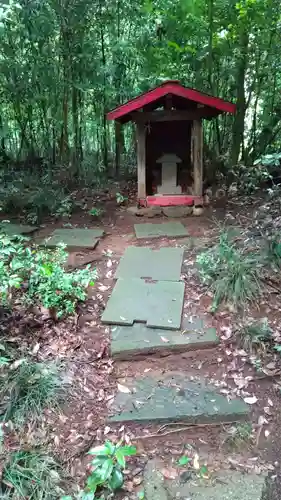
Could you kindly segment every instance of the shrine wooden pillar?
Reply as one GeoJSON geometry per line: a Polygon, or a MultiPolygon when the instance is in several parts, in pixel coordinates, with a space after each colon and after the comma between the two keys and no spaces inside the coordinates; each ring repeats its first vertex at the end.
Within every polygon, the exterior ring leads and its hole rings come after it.
{"type": "Polygon", "coordinates": [[[193,166],[193,175],[194,179],[193,192],[194,196],[202,196],[203,192],[203,131],[202,120],[198,119],[193,121],[191,135],[191,159],[193,166]]]}
{"type": "Polygon", "coordinates": [[[144,199],[146,196],[146,160],[145,137],[145,123],[142,119],[136,122],[137,142],[137,164],[138,186],[138,199],[144,199]]]}

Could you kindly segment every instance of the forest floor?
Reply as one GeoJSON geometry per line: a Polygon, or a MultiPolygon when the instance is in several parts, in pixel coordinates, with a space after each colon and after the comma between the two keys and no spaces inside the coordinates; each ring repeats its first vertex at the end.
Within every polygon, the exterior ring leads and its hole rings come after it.
{"type": "MultiPolygon", "coordinates": [[[[199,358],[197,351],[173,354],[163,357],[155,355],[133,361],[112,361],[110,354],[110,329],[101,323],[101,315],[114,285],[114,273],[120,259],[129,245],[144,246],[155,248],[180,245],[180,239],[161,238],[150,240],[136,240],[134,233],[133,223],[168,221],[164,216],[153,219],[138,218],[128,213],[126,207],[116,208],[116,203],[108,202],[105,206],[105,215],[96,223],[86,214],[76,214],[67,222],[74,227],[101,227],[106,231],[95,250],[70,252],[68,264],[72,268],[82,267],[88,262],[99,271],[97,282],[90,292],[88,300],[79,310],[75,317],[54,325],[49,319],[25,341],[31,343],[30,350],[34,347],[38,361],[56,359],[63,363],[70,388],[67,401],[60,412],[48,412],[40,429],[28,428],[26,434],[26,443],[45,443],[68,469],[73,482],[83,483],[88,463],[87,450],[107,439],[114,441],[121,438],[137,446],[137,455],[128,460],[124,487],[118,498],[122,499],[141,498],[143,471],[148,459],[157,457],[163,462],[167,479],[178,473],[176,463],[187,448],[197,452],[201,463],[206,464],[210,473],[227,469],[232,469],[259,474],[273,470],[280,459],[281,432],[280,357],[279,353],[265,357],[263,366],[254,366],[250,355],[236,344],[235,329],[241,318],[241,312],[229,307],[221,307],[215,314],[210,311],[212,296],[200,282],[192,267],[199,249],[185,247],[183,275],[185,287],[184,314],[205,314],[209,326],[214,326],[221,341],[216,348],[204,351],[199,358]],[[225,393],[252,399],[251,409],[250,428],[242,424],[208,425],[182,430],[180,425],[168,425],[162,430],[159,425],[109,424],[107,418],[110,413],[118,382],[122,384],[126,378],[156,370],[164,373],[172,370],[176,367],[182,373],[204,376],[209,380],[225,382],[225,393]]],[[[207,209],[203,216],[178,219],[188,228],[190,238],[204,238],[211,244],[217,240],[221,224],[239,226],[243,231],[251,225],[254,206],[245,206],[244,200],[207,209]]],[[[280,298],[274,289],[265,287],[262,299],[257,306],[245,306],[243,315],[249,318],[267,318],[272,328],[279,330],[281,322],[280,298]]],[[[45,236],[64,223],[47,221],[35,238],[45,236]]]]}

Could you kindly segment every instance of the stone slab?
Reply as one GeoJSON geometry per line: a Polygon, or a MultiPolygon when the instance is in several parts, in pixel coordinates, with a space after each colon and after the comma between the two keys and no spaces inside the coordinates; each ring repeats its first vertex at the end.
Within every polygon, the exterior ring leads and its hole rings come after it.
{"type": "Polygon", "coordinates": [[[155,250],[145,247],[139,247],[129,246],[126,250],[121,259],[115,274],[115,278],[121,278],[125,279],[130,278],[148,278],[153,280],[170,281],[180,281],[182,263],[184,250],[181,248],[166,247],[155,250]]]}
{"type": "Polygon", "coordinates": [[[154,218],[152,217],[157,216],[161,215],[162,211],[162,208],[160,207],[155,206],[149,207],[140,207],[134,206],[136,207],[130,207],[126,210],[131,214],[140,217],[146,216],[149,218],[154,218]]]}
{"type": "Polygon", "coordinates": [[[145,500],[168,500],[168,493],[165,487],[164,478],[161,472],[161,468],[158,463],[157,459],[148,460],[144,470],[144,484],[145,500]]]}
{"type": "Polygon", "coordinates": [[[43,243],[48,247],[55,247],[60,243],[64,243],[68,247],[91,248],[95,248],[99,240],[97,239],[104,234],[104,230],[97,228],[93,229],[75,228],[72,229],[57,229],[52,233],[51,237],[47,238],[43,243]]]}
{"type": "Polygon", "coordinates": [[[188,232],[184,225],[179,222],[168,222],[166,223],[156,224],[153,223],[135,224],[134,227],[137,239],[151,238],[168,237],[174,238],[179,237],[183,237],[188,236],[188,232]]]}
{"type": "Polygon", "coordinates": [[[168,217],[177,218],[185,217],[192,214],[193,212],[193,207],[191,206],[169,206],[167,207],[163,207],[162,210],[164,215],[168,217]]]}
{"type": "Polygon", "coordinates": [[[178,244],[180,246],[184,248],[184,249],[193,250],[195,249],[199,251],[208,247],[212,246],[212,243],[209,238],[203,237],[189,237],[181,240],[178,244]]]}
{"type": "Polygon", "coordinates": [[[167,281],[149,282],[139,279],[121,279],[117,281],[102,317],[102,322],[107,324],[126,325],[133,325],[134,322],[141,322],[146,323],[148,327],[151,327],[176,330],[180,330],[184,295],[184,282],[171,282],[167,281]]]}
{"type": "Polygon", "coordinates": [[[209,348],[215,347],[219,342],[215,328],[206,328],[202,319],[196,317],[191,324],[187,319],[183,319],[183,330],[181,331],[154,329],[156,328],[148,328],[143,324],[138,323],[131,326],[115,326],[111,328],[111,353],[114,359],[126,360],[141,356],[145,356],[156,353],[159,354],[174,352],[184,352],[190,350],[209,348]]]}
{"type": "Polygon", "coordinates": [[[0,229],[10,236],[17,235],[26,235],[31,234],[38,230],[38,227],[34,226],[17,224],[13,223],[4,223],[4,222],[0,224],[0,229]]]}
{"type": "MultiPolygon", "coordinates": [[[[262,474],[259,475],[243,473],[238,471],[232,471],[226,470],[221,472],[211,481],[197,478],[195,474],[188,482],[181,482],[180,478],[173,481],[165,481],[166,491],[168,494],[167,498],[201,500],[257,500],[261,499],[266,476],[262,474]]],[[[146,496],[146,500],[154,500],[153,496],[146,496]]],[[[151,479],[148,475],[148,480],[151,485],[151,479]]]]}
{"type": "Polygon", "coordinates": [[[186,375],[176,373],[160,374],[154,376],[127,380],[120,383],[128,388],[131,392],[118,392],[111,408],[115,413],[109,420],[116,422],[132,421],[138,423],[154,423],[174,421],[184,421],[190,424],[198,424],[228,422],[234,422],[247,418],[249,411],[248,406],[242,400],[238,399],[228,401],[226,397],[220,394],[203,379],[191,379],[186,375]]]}

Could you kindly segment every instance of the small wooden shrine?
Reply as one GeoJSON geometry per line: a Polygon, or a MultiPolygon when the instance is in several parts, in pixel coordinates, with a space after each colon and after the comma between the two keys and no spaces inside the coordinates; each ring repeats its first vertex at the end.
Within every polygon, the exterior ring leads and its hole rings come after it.
{"type": "Polygon", "coordinates": [[[160,206],[201,204],[203,191],[203,119],[211,119],[224,112],[235,113],[236,106],[231,103],[184,86],[177,81],[166,81],[159,86],[123,104],[109,112],[106,117],[110,120],[116,120],[123,124],[132,121],[136,123],[137,145],[138,193],[138,203],[143,206],[160,206]]]}

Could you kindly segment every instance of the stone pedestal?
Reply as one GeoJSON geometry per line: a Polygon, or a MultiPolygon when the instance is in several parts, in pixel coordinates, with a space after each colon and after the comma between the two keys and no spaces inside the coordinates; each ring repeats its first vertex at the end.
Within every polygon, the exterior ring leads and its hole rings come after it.
{"type": "Polygon", "coordinates": [[[162,164],[162,183],[157,189],[157,193],[163,195],[182,194],[181,186],[177,186],[177,164],[182,162],[180,158],[173,154],[165,154],[158,159],[157,162],[162,164]]]}

